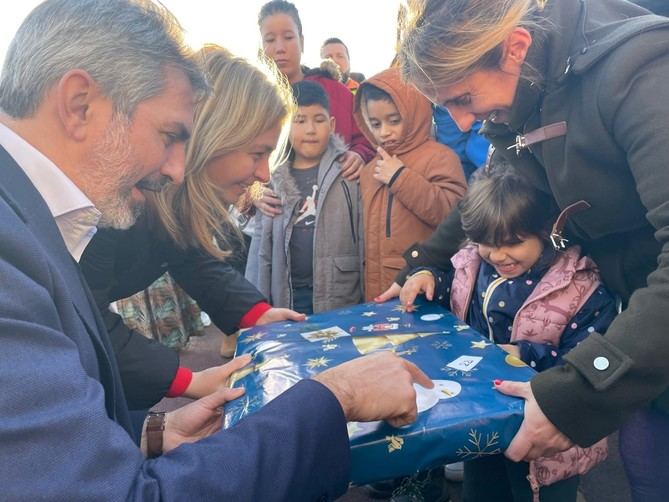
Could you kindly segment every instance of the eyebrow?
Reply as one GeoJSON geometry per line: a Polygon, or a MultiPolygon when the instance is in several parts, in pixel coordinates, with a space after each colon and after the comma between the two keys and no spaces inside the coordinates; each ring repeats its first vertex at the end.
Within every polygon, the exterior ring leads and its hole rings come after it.
{"type": "Polygon", "coordinates": [[[276,146],[265,144],[253,144],[250,146],[250,150],[261,150],[266,152],[270,152],[274,150],[276,146]]]}
{"type": "Polygon", "coordinates": [[[191,134],[183,123],[170,123],[164,128],[167,130],[174,134],[175,134],[176,140],[180,142],[185,142],[190,138],[191,134]]]}

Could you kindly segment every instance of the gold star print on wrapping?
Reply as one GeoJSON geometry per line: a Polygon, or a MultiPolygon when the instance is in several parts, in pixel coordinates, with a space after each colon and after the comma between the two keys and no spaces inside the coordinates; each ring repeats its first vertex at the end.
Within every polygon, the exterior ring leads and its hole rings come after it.
{"type": "Polygon", "coordinates": [[[304,365],[306,366],[310,369],[314,369],[322,367],[327,367],[331,360],[324,357],[320,357],[318,358],[314,358],[308,359],[307,363],[304,365]]]}
{"type": "Polygon", "coordinates": [[[438,334],[442,334],[439,332],[433,332],[429,333],[399,334],[390,335],[370,336],[353,336],[352,340],[358,351],[362,354],[366,354],[385,348],[393,348],[420,337],[432,336],[438,334]]]}
{"type": "Polygon", "coordinates": [[[394,435],[384,437],[388,443],[388,452],[391,453],[402,449],[404,443],[404,439],[402,437],[394,435]]]}
{"type": "Polygon", "coordinates": [[[232,387],[235,383],[251,373],[265,369],[279,369],[288,366],[290,363],[287,357],[283,356],[284,357],[269,358],[255,364],[250,364],[233,373],[229,379],[228,385],[232,387]]]}
{"type": "MultiPolygon", "coordinates": [[[[392,310],[393,311],[401,312],[403,313],[407,313],[406,306],[400,304],[400,305],[395,306],[392,310]]],[[[420,309],[420,306],[418,305],[414,305],[413,307],[413,311],[416,311],[420,309]]]]}
{"type": "Polygon", "coordinates": [[[492,345],[491,343],[487,343],[484,339],[480,341],[472,341],[471,344],[471,348],[484,349],[488,346],[492,345]]]}

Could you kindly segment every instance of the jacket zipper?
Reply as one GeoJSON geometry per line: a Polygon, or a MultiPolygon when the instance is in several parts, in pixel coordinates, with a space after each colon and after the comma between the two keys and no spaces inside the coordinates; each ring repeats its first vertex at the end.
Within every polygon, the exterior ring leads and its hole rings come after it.
{"type": "Polygon", "coordinates": [[[491,341],[495,344],[494,339],[492,327],[490,323],[488,313],[488,309],[489,303],[493,293],[496,288],[507,280],[507,279],[503,277],[499,277],[490,283],[485,292],[485,296],[483,304],[483,312],[488,328],[490,342],[491,341]]]}
{"type": "Polygon", "coordinates": [[[350,228],[353,242],[356,243],[357,241],[355,233],[353,214],[353,206],[352,199],[349,188],[344,180],[340,180],[343,189],[347,204],[348,208],[350,228]]]}
{"type": "Polygon", "coordinates": [[[388,199],[386,217],[386,238],[390,238],[391,236],[391,215],[392,207],[394,196],[394,194],[390,193],[389,192],[388,199]]]}

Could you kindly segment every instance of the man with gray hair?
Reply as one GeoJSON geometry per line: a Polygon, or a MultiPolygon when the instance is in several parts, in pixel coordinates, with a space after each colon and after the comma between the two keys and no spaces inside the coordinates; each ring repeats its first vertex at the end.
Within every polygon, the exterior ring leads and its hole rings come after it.
{"type": "MultiPolygon", "coordinates": [[[[333,499],[347,488],[349,461],[346,421],[387,419],[398,426],[416,418],[414,380],[430,387],[430,382],[414,365],[388,353],[348,362],[302,382],[232,429],[221,431],[220,405],[243,394],[243,390],[226,388],[164,416],[149,416],[139,442],[131,426],[116,363],[104,326],[77,264],[97,225],[125,229],[133,224],[144,203],[144,191],[158,190],[165,182],[182,182],[184,171],[184,146],[192,127],[193,102],[207,86],[183,41],[178,23],[168,12],[150,2],[137,0],[47,0],[28,16],[13,39],[0,79],[0,370],[0,458],[0,482],[3,498],[14,500],[185,500],[240,500],[333,499]]],[[[242,367],[249,359],[240,358],[231,364],[242,367]]]]}

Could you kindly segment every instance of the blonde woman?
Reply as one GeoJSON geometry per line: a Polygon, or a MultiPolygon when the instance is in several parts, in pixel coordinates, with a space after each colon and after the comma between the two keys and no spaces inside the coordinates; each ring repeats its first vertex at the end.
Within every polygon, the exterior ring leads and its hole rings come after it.
{"type": "MultiPolygon", "coordinates": [[[[507,382],[497,387],[500,391],[526,398],[525,421],[506,455],[514,460],[531,459],[576,443],[585,447],[621,427],[621,449],[635,500],[664,500],[669,489],[669,448],[669,340],[667,336],[669,287],[669,169],[669,129],[664,127],[669,111],[666,83],[669,78],[669,20],[622,0],[475,0],[451,2],[423,0],[411,4],[399,54],[403,75],[436,103],[445,107],[462,130],[468,130],[476,119],[487,119],[482,132],[490,138],[498,156],[504,157],[539,188],[551,194],[559,207],[572,213],[567,227],[572,239],[581,241],[595,260],[607,285],[622,298],[623,310],[604,336],[591,336],[570,353],[564,366],[537,374],[530,385],[507,382]],[[571,206],[582,199],[588,205],[571,206]]],[[[411,247],[405,255],[412,267],[429,264],[447,268],[461,232],[456,212],[424,245],[411,247]]],[[[412,294],[402,300],[413,303],[412,294]]]]}
{"type": "Polygon", "coordinates": [[[149,194],[147,213],[128,231],[100,229],[82,257],[82,267],[106,319],[119,361],[125,389],[131,408],[146,409],[166,395],[196,397],[207,395],[227,378],[229,372],[224,366],[194,373],[179,366],[176,354],[130,332],[106,306],[109,302],[143,290],[166,271],[196,300],[223,332],[230,334],[243,327],[287,319],[300,321],[305,317],[291,310],[272,308],[258,291],[229,263],[241,251],[238,227],[227,211],[254,183],[269,181],[269,158],[279,142],[283,123],[287,120],[292,100],[290,89],[268,71],[263,71],[241,58],[235,57],[222,48],[212,46],[201,50],[202,61],[210,80],[211,92],[196,105],[192,135],[186,149],[186,174],[183,184],[166,186],[161,192],[149,194]]]}

